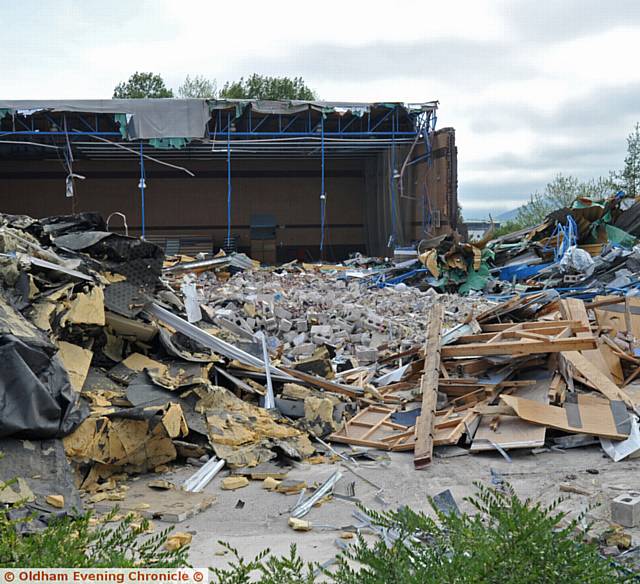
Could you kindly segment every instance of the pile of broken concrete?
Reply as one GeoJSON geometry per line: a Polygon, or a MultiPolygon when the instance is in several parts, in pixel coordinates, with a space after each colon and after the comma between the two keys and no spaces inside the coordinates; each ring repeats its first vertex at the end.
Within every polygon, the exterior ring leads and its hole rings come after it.
{"type": "MultiPolygon", "coordinates": [[[[289,465],[293,461],[351,463],[366,450],[412,452],[418,469],[440,454],[494,451],[508,458],[512,449],[561,448],[596,442],[616,461],[640,450],[633,381],[640,371],[637,299],[620,296],[599,298],[587,303],[548,290],[498,303],[398,285],[372,288],[339,266],[297,264],[262,269],[244,255],[171,260],[154,244],[108,231],[101,217],[87,213],[37,220],[22,216],[0,217],[0,380],[3,399],[0,411],[0,447],[9,462],[0,466],[0,480],[20,478],[19,491],[3,489],[4,503],[26,498],[38,512],[82,507],[78,487],[86,504],[124,500],[129,476],[152,471],[162,473],[170,462],[201,467],[180,489],[159,478],[154,487],[199,492],[225,466],[233,472],[224,488],[236,488],[246,477],[275,480],[287,474],[272,465],[289,465]]],[[[340,476],[338,471],[291,515],[299,519],[318,498],[328,496],[340,476]]],[[[281,493],[294,489],[285,482],[281,493]]]]}

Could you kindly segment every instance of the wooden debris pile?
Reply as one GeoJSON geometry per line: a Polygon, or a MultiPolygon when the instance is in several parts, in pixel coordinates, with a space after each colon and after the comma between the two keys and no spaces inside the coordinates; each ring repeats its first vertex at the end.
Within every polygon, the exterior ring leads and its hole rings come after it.
{"type": "Polygon", "coordinates": [[[393,451],[414,450],[416,468],[422,468],[431,462],[435,446],[464,445],[472,452],[497,450],[507,456],[506,451],[516,448],[538,448],[563,433],[597,436],[603,440],[603,446],[626,444],[633,451],[640,449],[640,442],[629,444],[637,432],[635,392],[628,385],[640,372],[640,360],[634,354],[635,337],[633,327],[640,324],[640,313],[634,316],[627,298],[626,322],[623,314],[611,324],[612,311],[607,314],[607,308],[623,305],[624,299],[608,298],[586,303],[578,299],[563,299],[548,303],[540,302],[531,320],[532,298],[516,298],[483,312],[452,329],[442,332],[442,306],[435,305],[429,316],[429,329],[423,349],[385,359],[385,366],[397,362],[399,375],[389,385],[376,387],[376,395],[360,398],[361,410],[328,438],[335,442],[393,451]]]}

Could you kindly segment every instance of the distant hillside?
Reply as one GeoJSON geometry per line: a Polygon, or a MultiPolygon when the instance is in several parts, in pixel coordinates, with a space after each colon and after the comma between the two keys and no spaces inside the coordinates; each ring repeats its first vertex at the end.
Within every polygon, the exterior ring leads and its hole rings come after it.
{"type": "Polygon", "coordinates": [[[518,207],[516,208],[505,212],[498,215],[494,217],[494,220],[501,222],[506,222],[515,219],[518,213],[520,208],[518,207]]]}

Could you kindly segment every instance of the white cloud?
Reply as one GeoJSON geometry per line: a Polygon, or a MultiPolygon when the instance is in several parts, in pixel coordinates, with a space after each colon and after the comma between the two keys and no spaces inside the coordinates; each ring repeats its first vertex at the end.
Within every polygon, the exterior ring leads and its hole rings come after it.
{"type": "Polygon", "coordinates": [[[157,71],[175,89],[187,74],[203,74],[222,82],[251,73],[301,75],[324,99],[373,101],[382,100],[440,100],[439,126],[454,126],[458,132],[460,197],[466,214],[514,206],[560,171],[596,176],[622,164],[626,135],[640,115],[640,69],[636,66],[640,21],[639,3],[633,0],[604,3],[594,0],[570,0],[542,4],[533,0],[477,0],[441,2],[406,0],[402,3],[327,0],[320,4],[277,4],[248,0],[238,4],[205,0],[23,0],[3,7],[3,34],[0,38],[0,98],[109,98],[115,85],[137,70],[157,71]]]}

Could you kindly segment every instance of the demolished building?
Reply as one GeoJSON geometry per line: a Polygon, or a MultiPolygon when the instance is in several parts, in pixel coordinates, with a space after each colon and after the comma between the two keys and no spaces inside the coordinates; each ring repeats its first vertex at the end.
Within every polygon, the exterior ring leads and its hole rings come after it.
{"type": "MultiPolygon", "coordinates": [[[[240,489],[260,480],[263,498],[299,494],[298,502],[270,519],[294,530],[313,529],[303,517],[332,500],[387,506],[383,487],[360,471],[367,461],[395,470],[400,456],[409,457],[415,468],[436,467],[446,458],[462,456],[514,462],[519,453],[537,455],[581,447],[602,450],[613,463],[639,456],[640,364],[637,284],[640,279],[640,249],[636,245],[637,200],[617,195],[601,202],[582,200],[549,216],[543,224],[497,240],[466,243],[453,230],[457,208],[452,192],[443,195],[439,227],[431,208],[429,231],[412,233],[416,245],[393,258],[354,256],[338,264],[294,261],[268,266],[230,248],[254,250],[250,232],[212,257],[189,257],[158,236],[145,221],[124,236],[95,212],[32,217],[22,214],[0,214],[0,394],[3,406],[0,412],[0,502],[14,513],[34,513],[43,525],[54,515],[88,508],[99,514],[117,508],[166,521],[181,522],[213,505],[216,493],[240,489]],[[322,464],[332,469],[307,483],[293,474],[322,464]]],[[[107,140],[105,148],[127,148],[123,161],[83,159],[81,136],[53,129],[25,134],[25,157],[41,147],[63,148],[64,170],[74,175],[101,164],[127,166],[128,219],[153,213],[146,172],[148,149],[172,145],[145,136],[152,118],[116,118],[136,137],[131,141],[107,140]],[[141,173],[139,185],[128,191],[134,172],[141,173]]],[[[376,244],[397,252],[401,238],[389,240],[394,200],[408,217],[417,209],[420,180],[440,182],[451,166],[452,141],[440,155],[433,145],[454,133],[433,134],[423,146],[424,126],[405,147],[397,183],[380,182],[390,190],[368,209],[381,224],[376,244]]],[[[211,163],[228,163],[248,145],[232,140],[227,126],[226,152],[218,152],[215,139],[199,139],[212,153],[211,163]]],[[[162,163],[193,168],[192,141],[157,158],[162,163]]],[[[9,111],[2,121],[54,119],[59,113],[34,109],[9,111]]],[[[248,156],[245,164],[312,164],[289,153],[268,160],[248,156]]],[[[91,175],[67,185],[70,205],[78,204],[91,175]]],[[[585,496],[592,492],[566,474],[559,490],[585,496]]],[[[320,163],[332,159],[324,149],[323,124],[338,111],[320,115],[320,163]]],[[[224,230],[242,230],[232,221],[209,243],[216,249],[230,242],[224,230]]],[[[367,165],[366,159],[339,151],[335,163],[367,165]]],[[[396,146],[392,135],[391,149],[375,153],[376,159],[391,162],[396,146]]],[[[9,149],[21,147],[17,129],[9,131],[9,149]]],[[[8,192],[30,179],[13,177],[3,188],[8,192]]],[[[318,140],[309,138],[308,157],[317,157],[318,140]]],[[[276,260],[294,253],[283,244],[276,260]]],[[[52,197],[33,196],[45,206],[52,197]]],[[[492,481],[504,479],[491,467],[492,481]]],[[[21,211],[30,203],[12,201],[21,211]]],[[[276,228],[284,241],[287,226],[276,228]]]]}
{"type": "Polygon", "coordinates": [[[0,101],[0,206],[4,212],[41,217],[85,211],[99,212],[114,229],[158,243],[167,253],[211,252],[219,248],[236,249],[267,263],[314,259],[341,260],[353,252],[382,256],[391,255],[396,247],[451,232],[457,228],[457,153],[453,128],[436,130],[437,101],[418,104],[291,101],[172,99],[0,101]]]}

